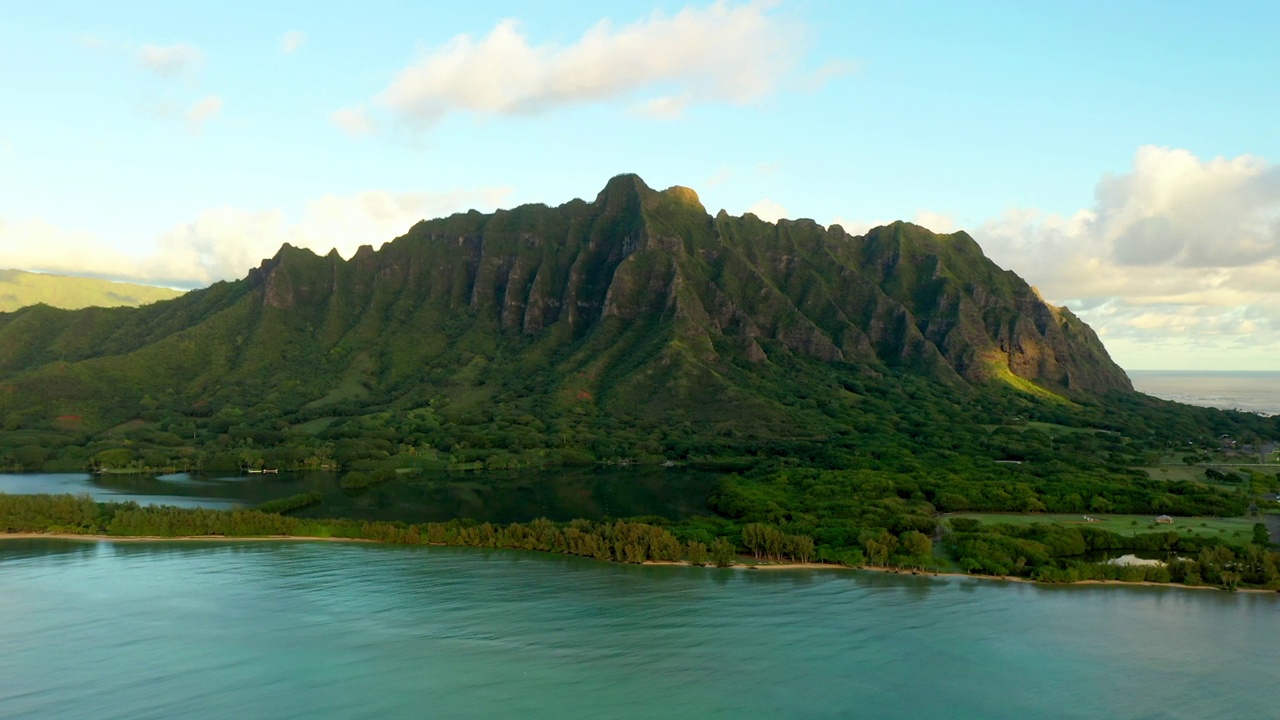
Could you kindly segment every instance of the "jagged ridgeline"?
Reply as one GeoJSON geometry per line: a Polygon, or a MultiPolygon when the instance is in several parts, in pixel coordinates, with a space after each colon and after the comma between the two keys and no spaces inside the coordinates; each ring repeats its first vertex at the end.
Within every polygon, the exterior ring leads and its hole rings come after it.
{"type": "Polygon", "coordinates": [[[870,389],[890,382],[965,398],[1001,392],[1033,402],[1062,403],[1132,391],[1130,383],[1089,328],[1066,309],[1050,306],[1020,277],[993,264],[966,233],[940,235],[908,223],[893,223],[858,237],[805,220],[766,223],[753,216],[709,215],[691,189],[653,191],[634,175],[616,176],[592,202],[575,200],[555,208],[533,204],[489,214],[473,212],[422,222],[379,250],[364,246],[350,260],[287,246],[245,277],[146,307],[65,311],[39,306],[0,316],[0,420],[5,431],[59,430],[94,433],[135,422],[202,426],[213,417],[275,430],[317,432],[339,417],[429,410],[429,423],[537,425],[542,436],[583,426],[685,428],[696,434],[726,429],[766,435],[804,435],[859,409],[870,389]]]}

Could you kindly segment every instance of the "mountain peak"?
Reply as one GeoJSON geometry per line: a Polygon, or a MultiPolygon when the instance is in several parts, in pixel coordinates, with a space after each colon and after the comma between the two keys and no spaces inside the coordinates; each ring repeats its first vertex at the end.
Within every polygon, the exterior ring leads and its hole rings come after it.
{"type": "MultiPolygon", "coordinates": [[[[30,371],[32,392],[59,384],[41,380],[62,361],[91,361],[126,367],[135,355],[158,371],[141,385],[122,383],[86,394],[31,401],[35,394],[20,395],[13,407],[43,407],[78,415],[84,399],[114,392],[117,406],[131,409],[143,391],[216,407],[240,404],[235,387],[280,388],[272,403],[309,418],[323,406],[360,407],[398,397],[402,403],[457,402],[456,413],[484,413],[492,398],[532,397],[557,417],[601,413],[619,419],[643,417],[656,422],[715,422],[748,415],[774,419],[802,384],[813,397],[827,397],[831,389],[814,378],[855,386],[861,378],[911,375],[951,387],[1010,387],[1024,392],[1089,397],[1132,388],[1090,328],[1067,311],[1054,311],[1022,279],[990,262],[967,234],[938,235],[911,223],[893,223],[856,238],[809,221],[762,223],[747,217],[709,216],[692,190],[678,186],[655,192],[633,173],[611,178],[594,202],[524,206],[491,214],[468,212],[418,223],[404,236],[375,249],[363,246],[349,262],[286,244],[245,280],[189,293],[169,316],[141,310],[92,347],[81,339],[83,324],[76,314],[42,332],[40,346],[19,354],[0,352],[0,377],[30,371]]],[[[17,322],[0,320],[0,348],[21,346],[17,322]]],[[[128,415],[101,419],[104,428],[129,419],[128,415]]]]}
{"type": "Polygon", "coordinates": [[[612,177],[597,196],[595,204],[613,207],[619,204],[628,204],[633,200],[638,203],[655,192],[639,176],[633,173],[625,173],[612,177]]]}
{"type": "Polygon", "coordinates": [[[660,194],[665,197],[677,203],[693,207],[704,213],[706,212],[705,208],[701,202],[699,196],[693,189],[684,186],[676,185],[663,190],[660,194]]]}

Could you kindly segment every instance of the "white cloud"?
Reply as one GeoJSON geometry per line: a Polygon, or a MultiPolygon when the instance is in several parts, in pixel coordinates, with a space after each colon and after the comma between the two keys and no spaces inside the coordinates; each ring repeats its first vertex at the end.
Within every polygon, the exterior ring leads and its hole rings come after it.
{"type": "Polygon", "coordinates": [[[775,223],[780,219],[789,217],[787,208],[767,198],[758,201],[746,211],[755,215],[760,219],[767,222],[775,223]]]}
{"type": "Polygon", "coordinates": [[[145,44],[137,52],[138,62],[146,69],[160,77],[169,78],[188,74],[200,66],[203,61],[203,54],[197,47],[180,43],[167,46],[161,46],[153,44],[145,44]]]}
{"type": "Polygon", "coordinates": [[[218,114],[223,106],[223,100],[218,95],[207,95],[191,105],[184,115],[188,127],[192,132],[199,133],[203,128],[204,123],[218,114]]]}
{"type": "Polygon", "coordinates": [[[1119,361],[1132,367],[1211,366],[1215,355],[1218,363],[1249,363],[1232,357],[1280,356],[1280,179],[1280,168],[1254,156],[1202,160],[1188,151],[1148,146],[1137,150],[1131,172],[1105,176],[1097,183],[1094,205],[1066,216],[1025,209],[1012,210],[982,225],[974,234],[991,259],[1021,274],[1052,301],[1068,304],[1098,331],[1119,361]]]}
{"type": "Polygon", "coordinates": [[[946,214],[927,210],[920,210],[916,214],[912,222],[926,228],[935,233],[944,234],[949,234],[957,231],[957,225],[954,217],[946,214]]]}
{"type": "Polygon", "coordinates": [[[814,72],[803,78],[802,85],[803,89],[810,92],[816,92],[822,89],[833,80],[858,73],[863,69],[861,63],[845,59],[833,59],[825,62],[814,72]]]}
{"type": "MultiPolygon", "coordinates": [[[[83,263],[79,258],[92,257],[91,252],[96,240],[92,234],[64,230],[42,220],[34,218],[15,219],[11,218],[0,218],[0,267],[32,270],[57,266],[67,262],[83,263]]],[[[107,259],[108,264],[116,265],[113,259],[107,259]]]]}
{"type": "Polygon", "coordinates": [[[603,19],[571,45],[531,44],[517,20],[502,20],[482,39],[462,34],[425,51],[372,100],[411,127],[425,128],[449,113],[513,115],[533,113],[568,104],[609,101],[640,96],[638,110],[669,117],[686,103],[723,102],[743,104],[768,96],[791,76],[802,47],[802,28],[786,18],[768,14],[774,2],[735,4],[721,1],[703,8],[688,7],[669,17],[657,11],[646,19],[619,27],[603,19]]]}
{"type": "Polygon", "coordinates": [[[363,104],[338,110],[331,114],[330,118],[331,122],[352,137],[360,137],[372,134],[376,128],[366,108],[363,104]]]}
{"type": "Polygon", "coordinates": [[[702,183],[701,187],[708,189],[719,187],[733,178],[734,172],[729,168],[724,166],[720,166],[713,175],[702,183]]]}
{"type": "Polygon", "coordinates": [[[83,33],[78,37],[77,42],[82,48],[95,51],[107,50],[109,47],[108,43],[98,35],[91,33],[83,33]]]}
{"type": "Polygon", "coordinates": [[[680,119],[691,99],[687,95],[677,96],[660,97],[645,101],[633,106],[632,110],[635,114],[655,119],[666,120],[680,119]]]}
{"type": "MultiPolygon", "coordinates": [[[[957,228],[956,220],[951,215],[928,210],[918,210],[909,221],[939,234],[947,234],[955,232],[957,228]]],[[[869,220],[853,219],[837,216],[831,220],[830,225],[840,225],[847,234],[857,236],[864,235],[873,228],[890,224],[895,221],[890,219],[869,220]]]]}
{"type": "Polygon", "coordinates": [[[283,35],[280,42],[280,51],[284,54],[292,54],[299,50],[305,43],[307,39],[307,35],[303,32],[298,30],[290,30],[283,35]]]}
{"type": "Polygon", "coordinates": [[[393,193],[384,191],[368,191],[346,196],[328,194],[309,202],[300,222],[290,228],[290,233],[295,239],[292,244],[321,249],[335,248],[346,257],[352,254],[360,245],[369,244],[376,246],[406,232],[416,221],[474,208],[489,210],[498,207],[510,192],[509,188],[483,188],[440,193],[426,192],[393,193]]]}
{"type": "Polygon", "coordinates": [[[361,244],[379,245],[404,233],[417,221],[475,207],[490,209],[497,206],[510,192],[507,188],[485,188],[441,193],[368,191],[346,196],[326,195],[308,202],[297,221],[290,222],[282,210],[251,211],[235,208],[214,208],[200,213],[193,221],[171,229],[157,237],[153,251],[137,256],[112,249],[91,233],[65,231],[39,219],[0,220],[0,267],[89,275],[183,287],[203,286],[218,280],[242,277],[265,258],[273,256],[284,242],[323,254],[334,248],[348,258],[361,244]]]}

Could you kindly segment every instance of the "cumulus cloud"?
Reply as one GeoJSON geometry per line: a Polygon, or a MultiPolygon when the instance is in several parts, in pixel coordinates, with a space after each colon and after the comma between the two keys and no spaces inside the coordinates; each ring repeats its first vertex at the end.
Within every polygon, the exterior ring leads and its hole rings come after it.
{"type": "Polygon", "coordinates": [[[155,239],[153,251],[138,255],[113,250],[91,233],[65,231],[39,219],[13,220],[0,219],[0,267],[89,275],[182,287],[198,287],[220,280],[243,277],[249,269],[275,254],[284,242],[324,254],[334,248],[348,258],[361,244],[379,245],[407,231],[416,221],[474,207],[489,209],[497,206],[511,192],[505,188],[484,188],[441,193],[368,191],[346,196],[326,195],[309,202],[293,222],[280,210],[252,211],[235,208],[217,208],[204,211],[192,221],[166,231],[155,239]]]}
{"type": "Polygon", "coordinates": [[[203,61],[203,54],[196,46],[180,43],[166,46],[145,43],[137,52],[137,61],[147,70],[162,78],[170,78],[185,75],[198,68],[203,61]]]}
{"type": "MultiPolygon", "coordinates": [[[[920,210],[908,221],[937,233],[948,234],[957,231],[957,224],[955,218],[946,214],[928,210],[920,210]]],[[[846,233],[857,236],[864,235],[873,228],[890,224],[895,221],[891,219],[868,220],[852,219],[838,216],[831,221],[830,225],[840,225],[846,233]]]]}
{"type": "Polygon", "coordinates": [[[780,219],[789,217],[787,209],[778,203],[766,198],[759,201],[750,207],[747,212],[755,215],[760,219],[767,222],[775,223],[780,219]]]}
{"type": "MultiPolygon", "coordinates": [[[[0,267],[35,270],[55,266],[91,252],[97,241],[93,234],[66,230],[37,218],[0,218],[0,267]]],[[[113,257],[107,261],[114,266],[118,257],[113,257]]]]}
{"type": "Polygon", "coordinates": [[[333,124],[352,137],[360,137],[372,134],[376,128],[366,108],[362,105],[341,109],[331,114],[330,119],[333,124]]]}
{"type": "Polygon", "coordinates": [[[305,43],[307,39],[307,35],[303,32],[298,30],[290,30],[283,35],[280,42],[280,51],[284,54],[292,54],[299,50],[305,43]]]}
{"type": "Polygon", "coordinates": [[[103,38],[98,35],[91,33],[83,33],[78,37],[77,41],[80,46],[89,50],[99,51],[108,49],[109,45],[103,38]]]}
{"type": "Polygon", "coordinates": [[[670,16],[657,12],[647,18],[621,27],[603,19],[571,45],[532,44],[517,20],[502,20],[483,38],[462,34],[439,46],[427,49],[371,101],[409,126],[423,128],[453,112],[508,116],[533,113],[564,105],[626,99],[637,101],[633,110],[669,118],[693,102],[751,103],[772,93],[792,74],[801,52],[803,28],[783,17],[769,14],[774,2],[753,2],[739,5],[721,1],[706,7],[690,7],[670,16]]]}
{"type": "Polygon", "coordinates": [[[1253,355],[1272,353],[1280,361],[1280,189],[1280,168],[1254,156],[1202,159],[1185,150],[1145,146],[1137,151],[1130,172],[1102,177],[1096,188],[1094,205],[1065,216],[1018,208],[985,223],[973,233],[993,260],[1020,273],[1052,301],[1067,304],[1098,330],[1117,356],[1135,366],[1208,365],[1212,353],[1247,341],[1253,355]],[[1183,347],[1184,357],[1159,357],[1155,352],[1172,344],[1183,347]]]}
{"type": "Polygon", "coordinates": [[[833,80],[860,72],[862,68],[861,64],[855,61],[844,59],[833,59],[825,62],[815,71],[802,79],[802,88],[810,92],[816,92],[822,89],[833,80]]]}
{"type": "Polygon", "coordinates": [[[223,106],[223,100],[218,95],[207,95],[191,105],[184,115],[188,127],[192,132],[199,133],[203,128],[204,123],[218,114],[223,106]]]}
{"type": "Polygon", "coordinates": [[[648,100],[633,106],[633,112],[641,116],[664,120],[671,120],[683,117],[684,111],[691,100],[687,95],[677,96],[661,97],[648,100]]]}
{"type": "Polygon", "coordinates": [[[947,214],[926,210],[922,210],[917,212],[913,220],[914,224],[919,225],[928,229],[935,233],[946,234],[952,233],[957,230],[957,226],[955,218],[947,214]]]}

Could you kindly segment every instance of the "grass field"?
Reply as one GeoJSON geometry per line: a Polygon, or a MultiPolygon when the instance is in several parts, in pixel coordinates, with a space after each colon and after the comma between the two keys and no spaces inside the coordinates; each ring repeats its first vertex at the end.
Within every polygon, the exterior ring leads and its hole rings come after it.
{"type": "Polygon", "coordinates": [[[1239,483],[1226,483],[1218,481],[1211,481],[1206,478],[1205,470],[1210,468],[1223,473],[1247,474],[1251,471],[1261,472],[1265,482],[1269,482],[1280,466],[1268,465],[1256,465],[1217,463],[1189,466],[1180,463],[1176,464],[1165,464],[1141,468],[1151,479],[1170,481],[1188,481],[1223,488],[1240,487],[1239,483]]]}
{"type": "Polygon", "coordinates": [[[1192,518],[1176,517],[1173,524],[1156,524],[1152,515],[1092,515],[1098,522],[1086,522],[1081,514],[957,513],[944,516],[948,518],[970,518],[979,520],[985,524],[1004,524],[1027,525],[1035,523],[1086,525],[1122,534],[1172,530],[1184,535],[1213,536],[1233,542],[1248,542],[1252,537],[1252,529],[1255,521],[1247,518],[1192,518]]]}
{"type": "Polygon", "coordinates": [[[996,429],[1007,428],[1021,432],[1030,429],[1035,429],[1051,435],[1059,435],[1077,433],[1094,433],[1099,431],[1092,428],[1080,428],[1051,423],[1036,421],[1030,421],[1019,424],[1005,425],[990,424],[981,426],[993,433],[996,429]]]}

